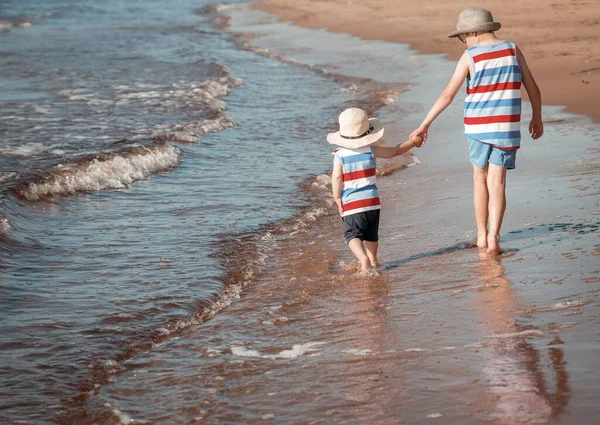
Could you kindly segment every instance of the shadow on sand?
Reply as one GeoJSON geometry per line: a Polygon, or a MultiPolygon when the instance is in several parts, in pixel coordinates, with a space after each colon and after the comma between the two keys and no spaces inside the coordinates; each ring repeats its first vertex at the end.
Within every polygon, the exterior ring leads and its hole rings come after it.
{"type": "MultiPolygon", "coordinates": [[[[501,241],[504,243],[518,240],[531,239],[532,243],[519,249],[513,248],[503,250],[503,254],[514,252],[542,244],[554,242],[567,238],[579,235],[595,232],[600,228],[600,222],[586,224],[576,223],[557,223],[543,224],[511,231],[501,237],[501,241]],[[548,236],[555,236],[555,237],[538,241],[534,241],[535,238],[548,236]]],[[[475,242],[461,242],[457,244],[432,251],[421,253],[405,258],[393,261],[382,263],[383,271],[393,270],[409,262],[426,258],[450,253],[461,250],[476,248],[475,242]]]]}

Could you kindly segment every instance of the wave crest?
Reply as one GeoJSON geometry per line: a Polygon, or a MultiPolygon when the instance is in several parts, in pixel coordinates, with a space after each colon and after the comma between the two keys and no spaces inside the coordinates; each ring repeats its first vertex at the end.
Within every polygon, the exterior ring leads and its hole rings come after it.
{"type": "Polygon", "coordinates": [[[107,153],[99,155],[91,159],[87,158],[65,166],[58,166],[50,170],[43,176],[33,181],[26,182],[14,190],[17,195],[30,201],[35,201],[45,198],[70,195],[80,192],[87,192],[129,187],[133,182],[148,178],[151,174],[173,168],[178,165],[180,150],[165,143],[156,143],[148,147],[136,147],[115,153],[107,153]]]}

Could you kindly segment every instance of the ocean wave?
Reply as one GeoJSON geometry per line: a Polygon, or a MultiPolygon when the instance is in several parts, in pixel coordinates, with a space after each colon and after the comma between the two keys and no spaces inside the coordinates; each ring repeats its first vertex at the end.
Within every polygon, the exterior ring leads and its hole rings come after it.
{"type": "MultiPolygon", "coordinates": [[[[151,138],[186,143],[194,143],[199,135],[216,132],[237,126],[237,122],[225,114],[227,104],[219,98],[227,96],[232,88],[244,84],[241,79],[227,75],[214,80],[208,80],[201,82],[178,82],[167,87],[153,84],[121,85],[112,87],[113,93],[109,96],[103,95],[90,90],[78,88],[58,91],[58,96],[66,99],[85,103],[102,111],[107,107],[118,106],[132,108],[152,109],[157,103],[163,108],[174,111],[180,110],[203,111],[209,114],[210,118],[191,120],[196,117],[187,117],[186,122],[157,124],[148,129],[143,126],[137,126],[141,128],[132,138],[136,140],[151,138]]],[[[131,126],[136,128],[136,123],[132,122],[131,126]]],[[[224,66],[222,72],[228,72],[224,66]]]]}
{"type": "Polygon", "coordinates": [[[6,182],[7,181],[14,180],[18,175],[18,173],[14,172],[0,172],[0,183],[6,182]]]}
{"type": "Polygon", "coordinates": [[[52,15],[52,13],[48,12],[44,13],[35,15],[28,15],[9,18],[5,17],[0,18],[0,31],[8,31],[13,28],[21,29],[31,27],[33,20],[38,20],[52,15]]]}
{"type": "Polygon", "coordinates": [[[32,201],[59,196],[66,196],[81,192],[99,191],[109,189],[126,188],[134,182],[148,178],[151,174],[177,167],[180,150],[165,143],[156,143],[151,146],[129,148],[121,152],[100,154],[92,158],[86,158],[67,165],[60,165],[46,172],[43,176],[32,181],[26,182],[14,190],[17,195],[27,200],[32,201]]]}
{"type": "Polygon", "coordinates": [[[7,219],[3,217],[0,216],[0,235],[5,234],[8,230],[9,228],[9,224],[7,219]]]}
{"type": "Polygon", "coordinates": [[[325,344],[324,342],[310,342],[303,344],[294,344],[291,349],[283,350],[276,354],[269,355],[263,354],[256,350],[249,349],[240,345],[232,345],[230,349],[233,355],[241,357],[250,357],[268,359],[293,359],[318,350],[314,347],[325,344]]]}
{"type": "Polygon", "coordinates": [[[229,128],[237,127],[238,123],[229,116],[221,113],[216,118],[203,120],[198,123],[191,123],[178,125],[163,132],[155,131],[152,136],[156,138],[164,138],[171,141],[183,143],[195,143],[199,135],[220,131],[229,128]]]}

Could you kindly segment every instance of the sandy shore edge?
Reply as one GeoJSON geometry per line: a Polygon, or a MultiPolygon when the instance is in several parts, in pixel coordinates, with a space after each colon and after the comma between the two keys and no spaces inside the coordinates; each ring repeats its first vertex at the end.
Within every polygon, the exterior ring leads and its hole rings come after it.
{"type": "MultiPolygon", "coordinates": [[[[500,21],[503,27],[497,35],[517,43],[523,51],[542,91],[544,105],[554,105],[565,106],[567,112],[589,116],[596,122],[600,122],[600,109],[598,105],[600,94],[600,2],[582,0],[566,4],[545,0],[526,5],[516,0],[491,0],[480,5],[493,11],[496,20],[500,21]]],[[[409,44],[421,53],[447,54],[453,61],[461,55],[464,49],[462,44],[454,39],[448,39],[446,35],[455,28],[458,12],[473,5],[463,0],[449,0],[443,3],[406,0],[400,3],[390,0],[363,0],[359,2],[350,0],[263,0],[252,4],[253,8],[279,16],[280,20],[307,28],[322,29],[338,33],[346,33],[366,39],[409,44]]]]}

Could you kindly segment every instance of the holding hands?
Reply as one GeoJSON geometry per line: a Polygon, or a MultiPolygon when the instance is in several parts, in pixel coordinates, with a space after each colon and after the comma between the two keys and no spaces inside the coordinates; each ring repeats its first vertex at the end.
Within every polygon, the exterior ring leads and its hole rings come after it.
{"type": "Polygon", "coordinates": [[[426,141],[427,139],[427,134],[428,128],[422,125],[422,126],[417,129],[411,133],[410,138],[410,139],[415,145],[415,146],[420,148],[426,141]]]}

